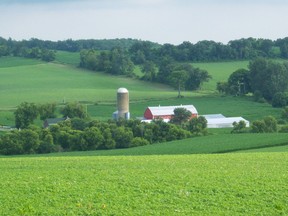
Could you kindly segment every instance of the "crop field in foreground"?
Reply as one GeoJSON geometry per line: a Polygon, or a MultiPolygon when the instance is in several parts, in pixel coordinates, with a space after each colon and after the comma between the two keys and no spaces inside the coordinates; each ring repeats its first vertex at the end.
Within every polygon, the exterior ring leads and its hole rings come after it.
{"type": "Polygon", "coordinates": [[[286,215],[288,211],[287,195],[288,185],[288,175],[287,171],[288,159],[287,153],[247,153],[243,154],[203,155],[138,156],[92,157],[41,157],[33,158],[16,157],[0,158],[0,215],[193,215],[286,215]]]}

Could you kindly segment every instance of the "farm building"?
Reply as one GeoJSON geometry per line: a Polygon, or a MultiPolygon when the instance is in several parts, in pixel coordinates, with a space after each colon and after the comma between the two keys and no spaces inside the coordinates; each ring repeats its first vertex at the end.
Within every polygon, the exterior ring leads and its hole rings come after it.
{"type": "Polygon", "coordinates": [[[174,110],[177,108],[184,108],[191,112],[192,113],[191,118],[193,117],[197,117],[198,115],[198,113],[196,109],[193,105],[181,105],[179,106],[163,106],[151,107],[147,107],[144,113],[144,118],[145,120],[162,119],[168,121],[172,118],[174,114],[174,110]]]}
{"type": "Polygon", "coordinates": [[[249,127],[250,125],[249,121],[241,117],[226,117],[221,114],[213,114],[209,115],[201,115],[206,118],[207,122],[207,128],[231,128],[233,127],[233,123],[235,122],[240,123],[238,122],[243,121],[246,123],[246,127],[249,127]]]}

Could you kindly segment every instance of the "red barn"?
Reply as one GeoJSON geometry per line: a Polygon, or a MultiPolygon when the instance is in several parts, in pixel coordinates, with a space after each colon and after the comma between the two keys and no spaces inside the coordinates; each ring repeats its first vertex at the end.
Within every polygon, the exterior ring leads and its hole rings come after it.
{"type": "Polygon", "coordinates": [[[191,112],[192,114],[191,118],[193,117],[197,117],[198,115],[198,113],[196,109],[193,105],[183,105],[179,106],[165,106],[149,107],[145,110],[144,117],[144,118],[148,120],[157,119],[161,118],[162,119],[170,120],[174,114],[174,110],[177,108],[184,108],[191,112]]]}

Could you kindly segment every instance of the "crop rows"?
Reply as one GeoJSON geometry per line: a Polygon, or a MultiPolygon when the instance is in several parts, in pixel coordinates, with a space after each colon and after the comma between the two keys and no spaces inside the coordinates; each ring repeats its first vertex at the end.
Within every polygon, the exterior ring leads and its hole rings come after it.
{"type": "Polygon", "coordinates": [[[0,215],[7,215],[140,215],[238,215],[242,214],[257,215],[284,215],[288,213],[287,193],[288,187],[287,183],[288,179],[287,167],[288,163],[288,158],[286,153],[246,154],[157,156],[149,156],[71,157],[38,157],[0,158],[0,165],[1,172],[0,181],[0,215]]]}

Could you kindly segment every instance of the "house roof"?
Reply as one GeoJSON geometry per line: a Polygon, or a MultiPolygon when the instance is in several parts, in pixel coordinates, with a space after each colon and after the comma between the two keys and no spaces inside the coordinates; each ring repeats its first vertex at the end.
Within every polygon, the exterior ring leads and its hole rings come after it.
{"type": "Polygon", "coordinates": [[[174,110],[177,108],[184,108],[188,110],[193,114],[198,114],[197,110],[196,109],[193,105],[181,105],[179,106],[162,106],[152,107],[148,107],[148,108],[154,116],[172,115],[174,115],[174,110]]]}

